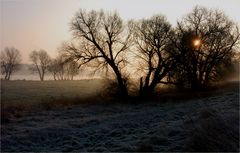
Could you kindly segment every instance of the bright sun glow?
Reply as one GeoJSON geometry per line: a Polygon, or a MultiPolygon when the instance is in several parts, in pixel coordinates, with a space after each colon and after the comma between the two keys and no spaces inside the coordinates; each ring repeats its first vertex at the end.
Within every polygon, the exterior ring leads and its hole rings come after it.
{"type": "Polygon", "coordinates": [[[195,47],[200,46],[201,42],[201,40],[197,39],[195,40],[194,40],[193,44],[195,45],[193,46],[197,46],[195,47]]]}

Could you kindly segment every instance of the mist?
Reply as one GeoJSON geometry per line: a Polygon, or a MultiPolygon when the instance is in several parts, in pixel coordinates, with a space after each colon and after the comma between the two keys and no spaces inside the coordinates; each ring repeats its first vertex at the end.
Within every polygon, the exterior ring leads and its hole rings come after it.
{"type": "Polygon", "coordinates": [[[6,152],[239,152],[239,121],[240,45],[240,31],[239,0],[148,0],[100,0],[1,0],[1,29],[0,33],[1,41],[0,63],[1,67],[0,92],[1,112],[1,151],[6,152]]]}

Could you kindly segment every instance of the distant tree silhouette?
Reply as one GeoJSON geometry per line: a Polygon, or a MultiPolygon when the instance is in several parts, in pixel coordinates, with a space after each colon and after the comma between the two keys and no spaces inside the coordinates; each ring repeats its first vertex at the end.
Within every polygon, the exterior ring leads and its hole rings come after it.
{"type": "Polygon", "coordinates": [[[173,37],[174,32],[164,16],[158,15],[159,16],[154,16],[149,19],[143,19],[135,23],[134,30],[134,35],[136,47],[135,54],[137,59],[140,59],[139,68],[143,73],[145,75],[140,78],[140,95],[147,94],[153,92],[157,84],[161,83],[162,81],[173,68],[175,68],[175,57],[176,55],[172,53],[175,50],[167,50],[170,42],[170,37],[173,37]]]}
{"type": "Polygon", "coordinates": [[[1,53],[0,64],[1,62],[1,74],[4,75],[4,79],[6,80],[10,80],[11,75],[19,68],[19,65],[21,61],[21,57],[20,53],[18,49],[11,47],[13,48],[10,48],[6,47],[1,53]]]}
{"type": "Polygon", "coordinates": [[[73,77],[79,73],[78,68],[78,63],[74,61],[70,61],[68,62],[64,65],[65,75],[67,77],[64,77],[68,80],[73,80],[73,77]]]}
{"type": "Polygon", "coordinates": [[[41,81],[45,80],[44,79],[45,74],[49,65],[51,61],[50,57],[49,56],[46,51],[42,50],[38,50],[40,51],[33,51],[31,52],[29,57],[32,62],[34,66],[33,68],[34,72],[36,70],[38,73],[41,81]]]}
{"type": "Polygon", "coordinates": [[[49,72],[51,72],[53,76],[54,80],[73,80],[73,77],[79,73],[78,64],[76,61],[70,60],[67,61],[63,56],[60,55],[56,58],[51,60],[51,62],[48,68],[49,72]]]}
{"type": "Polygon", "coordinates": [[[71,25],[71,29],[75,38],[75,40],[78,44],[78,47],[72,43],[65,46],[65,55],[77,60],[82,65],[90,63],[94,65],[96,69],[104,69],[108,71],[110,69],[114,73],[120,89],[122,96],[127,96],[128,92],[125,78],[123,72],[123,70],[126,65],[127,60],[125,54],[131,43],[130,42],[131,34],[130,30],[125,30],[124,27],[125,27],[122,20],[117,13],[106,13],[102,11],[93,11],[87,12],[83,10],[80,10],[73,19],[71,25]]]}
{"type": "Polygon", "coordinates": [[[236,25],[225,15],[221,11],[215,10],[210,10],[196,6],[194,10],[183,19],[182,22],[178,22],[177,31],[176,35],[172,40],[171,48],[177,51],[175,52],[179,52],[183,55],[178,58],[178,65],[176,70],[169,74],[169,78],[174,82],[181,82],[185,81],[184,85],[188,82],[193,90],[198,90],[206,87],[212,82],[219,80],[226,73],[229,68],[229,63],[233,57],[235,48],[236,48],[239,41],[239,36],[240,36],[237,25],[236,25]]]}
{"type": "Polygon", "coordinates": [[[51,59],[51,61],[48,67],[48,71],[51,73],[52,73],[54,80],[63,80],[63,76],[64,72],[62,61],[60,58],[54,58],[56,59],[51,59]]]}

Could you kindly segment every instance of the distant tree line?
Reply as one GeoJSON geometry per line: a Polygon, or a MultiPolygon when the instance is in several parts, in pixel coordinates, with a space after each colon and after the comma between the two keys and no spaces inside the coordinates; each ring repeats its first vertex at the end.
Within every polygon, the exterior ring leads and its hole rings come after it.
{"type": "MultiPolygon", "coordinates": [[[[37,51],[32,51],[29,56],[31,63],[32,61],[32,65],[29,69],[33,72],[37,72],[41,81],[43,81],[46,74],[48,72],[52,74],[54,80],[73,80],[73,77],[77,75],[79,72],[78,66],[77,62],[70,60],[66,61],[63,56],[60,56],[56,58],[51,58],[45,50],[41,50],[37,51]]],[[[10,80],[11,75],[15,72],[20,69],[21,56],[19,50],[13,47],[11,48],[6,47],[1,53],[1,73],[5,80],[10,80]]]]}
{"type": "MultiPolygon", "coordinates": [[[[73,79],[73,76],[78,74],[78,69],[83,66],[86,67],[92,67],[97,71],[103,72],[107,76],[115,78],[122,96],[127,97],[129,94],[129,84],[131,80],[137,79],[139,95],[146,96],[154,92],[156,88],[159,84],[168,84],[176,86],[178,88],[184,88],[189,87],[193,90],[201,90],[206,88],[213,83],[223,80],[227,75],[232,73],[234,63],[239,62],[239,53],[237,53],[240,37],[238,25],[232,21],[221,11],[203,8],[197,6],[187,15],[173,27],[163,15],[156,15],[146,19],[136,20],[132,20],[125,23],[116,12],[112,13],[101,11],[89,11],[81,10],[77,12],[71,23],[71,28],[74,38],[70,41],[63,44],[60,48],[60,55],[54,59],[50,59],[45,50],[34,51],[30,54],[30,58],[42,81],[46,71],[52,72],[54,80],[73,79]]],[[[3,66],[1,57],[1,67],[5,67],[3,66]]],[[[7,73],[6,69],[2,72],[7,73]]]]}
{"type": "Polygon", "coordinates": [[[65,59],[64,56],[60,55],[58,57],[51,59],[47,52],[43,50],[38,50],[40,51],[32,51],[30,54],[30,59],[33,64],[32,71],[37,71],[39,75],[41,81],[45,80],[44,79],[45,74],[47,71],[51,73],[53,75],[53,79],[56,80],[73,80],[73,77],[78,74],[78,66],[77,62],[73,61],[74,60],[65,59]]]}

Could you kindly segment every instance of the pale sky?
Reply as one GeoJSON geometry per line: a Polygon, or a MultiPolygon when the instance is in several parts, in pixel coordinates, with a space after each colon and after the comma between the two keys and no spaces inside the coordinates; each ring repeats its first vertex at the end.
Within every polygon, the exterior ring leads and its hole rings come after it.
{"type": "Polygon", "coordinates": [[[117,11],[124,20],[146,18],[156,14],[164,14],[173,26],[177,23],[175,22],[188,13],[197,5],[212,8],[217,8],[224,11],[231,19],[239,24],[240,22],[240,0],[1,0],[0,15],[1,19],[0,30],[0,39],[1,50],[7,46],[11,47],[12,46],[17,48],[21,51],[23,63],[29,63],[29,54],[32,50],[45,49],[52,57],[56,54],[56,50],[62,41],[68,41],[71,37],[71,33],[69,30],[69,24],[75,13],[81,8],[88,10],[97,10],[102,9],[108,11],[117,11]]]}

